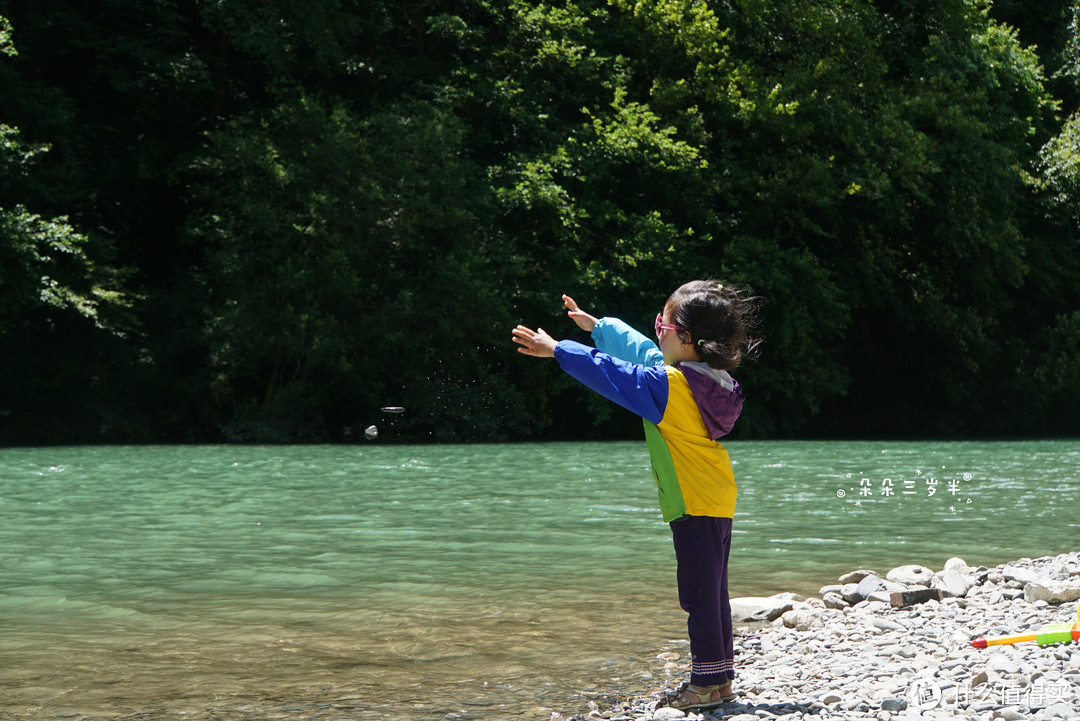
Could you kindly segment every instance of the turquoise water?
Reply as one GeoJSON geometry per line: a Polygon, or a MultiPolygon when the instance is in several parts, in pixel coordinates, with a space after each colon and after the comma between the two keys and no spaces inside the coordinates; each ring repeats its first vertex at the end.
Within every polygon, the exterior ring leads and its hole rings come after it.
{"type": "MultiPolygon", "coordinates": [[[[539,718],[585,712],[619,694],[646,693],[671,678],[656,655],[673,650],[686,655],[683,614],[677,604],[669,532],[660,519],[643,443],[513,445],[278,447],[103,447],[0,450],[0,717],[5,719],[76,718],[352,719],[539,718]]],[[[732,595],[812,592],[848,570],[920,563],[938,569],[954,554],[977,566],[1080,549],[1080,441],[979,443],[731,443],[739,494],[731,559],[732,595]]]]}

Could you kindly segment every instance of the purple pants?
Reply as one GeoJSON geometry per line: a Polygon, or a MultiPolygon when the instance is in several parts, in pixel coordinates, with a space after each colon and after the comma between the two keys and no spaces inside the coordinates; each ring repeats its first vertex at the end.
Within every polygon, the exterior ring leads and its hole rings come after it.
{"type": "Polygon", "coordinates": [[[692,658],[691,683],[699,686],[722,685],[735,678],[733,630],[728,592],[727,571],[731,540],[732,518],[684,516],[670,523],[677,560],[677,577],[680,605],[688,614],[688,629],[692,658]]]}

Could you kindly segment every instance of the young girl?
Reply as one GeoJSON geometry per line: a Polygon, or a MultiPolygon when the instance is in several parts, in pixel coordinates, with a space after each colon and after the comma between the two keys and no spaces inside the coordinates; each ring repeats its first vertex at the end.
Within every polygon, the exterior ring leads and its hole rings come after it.
{"type": "Polygon", "coordinates": [[[695,281],[683,285],[670,296],[654,325],[659,346],[618,319],[597,319],[580,309],[570,296],[562,296],[570,318],[582,329],[591,332],[596,349],[568,340],[557,342],[543,330],[517,326],[512,333],[521,353],[538,357],[554,357],[563,370],[597,392],[642,417],[663,519],[670,524],[676,555],[680,605],[687,612],[692,661],[690,679],[661,703],[684,711],[713,708],[733,698],[734,661],[733,634],[727,584],[727,568],[737,488],[726,449],[715,441],[728,433],[742,410],[743,398],[739,385],[727,373],[755,351],[761,341],[754,337],[758,299],[716,281],[695,281]]]}

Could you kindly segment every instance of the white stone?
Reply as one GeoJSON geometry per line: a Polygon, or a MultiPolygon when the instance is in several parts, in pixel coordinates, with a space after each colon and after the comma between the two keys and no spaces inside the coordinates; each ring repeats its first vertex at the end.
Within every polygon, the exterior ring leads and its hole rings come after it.
{"type": "Polygon", "coordinates": [[[1032,583],[1040,580],[1040,575],[1033,570],[1022,566],[1011,565],[1007,565],[1002,569],[1001,574],[1005,580],[1018,582],[1022,584],[1032,583]]]}
{"type": "Polygon", "coordinates": [[[906,627],[901,624],[891,620],[875,616],[870,619],[870,624],[883,631],[906,630],[906,627]]]}
{"type": "Polygon", "coordinates": [[[784,600],[773,597],[739,597],[730,600],[730,604],[733,622],[740,623],[755,621],[772,621],[780,617],[784,613],[797,607],[796,601],[784,600]]]}
{"type": "Polygon", "coordinates": [[[859,594],[859,584],[855,583],[849,583],[841,586],[840,594],[845,601],[852,604],[862,601],[865,597],[859,594]]]}
{"type": "Polygon", "coordinates": [[[1035,603],[1041,601],[1051,604],[1069,603],[1080,599],[1080,577],[1072,577],[1068,580],[1062,581],[1050,581],[1045,579],[1041,582],[1028,583],[1024,587],[1024,598],[1029,603],[1035,603]]]}
{"type": "Polygon", "coordinates": [[[824,595],[822,600],[826,608],[839,609],[847,608],[850,604],[838,593],[831,592],[824,595]]]}
{"type": "Polygon", "coordinates": [[[886,579],[894,582],[910,586],[918,584],[929,585],[934,575],[930,569],[924,566],[914,564],[898,567],[893,569],[887,574],[886,579]]]}
{"type": "Polygon", "coordinates": [[[963,575],[956,570],[948,569],[934,576],[931,583],[931,588],[940,589],[943,595],[950,597],[961,597],[966,595],[969,590],[975,585],[973,579],[968,576],[963,575]]]}
{"type": "Polygon", "coordinates": [[[783,614],[781,618],[785,626],[789,628],[793,628],[799,631],[804,631],[814,628],[822,628],[826,626],[826,622],[829,616],[826,612],[830,610],[833,615],[836,611],[829,609],[794,609],[783,614]]]}
{"type": "Polygon", "coordinates": [[[970,569],[967,563],[961,558],[957,557],[952,557],[945,562],[943,570],[954,570],[960,573],[967,573],[970,569]]]}
{"type": "Polygon", "coordinates": [[[787,602],[787,601],[796,602],[804,602],[808,600],[806,597],[796,593],[788,592],[779,593],[769,597],[771,599],[787,602]]]}
{"type": "Polygon", "coordinates": [[[686,714],[680,710],[668,707],[661,708],[653,712],[652,718],[656,721],[673,721],[686,718],[686,714]]]}
{"type": "Polygon", "coordinates": [[[838,583],[845,585],[851,583],[857,584],[868,576],[875,576],[879,575],[875,571],[864,569],[862,569],[845,574],[838,579],[838,583]]]}

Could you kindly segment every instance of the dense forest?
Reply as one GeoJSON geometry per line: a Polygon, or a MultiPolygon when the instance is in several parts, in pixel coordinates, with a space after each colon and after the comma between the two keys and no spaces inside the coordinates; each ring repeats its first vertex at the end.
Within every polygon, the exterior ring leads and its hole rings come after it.
{"type": "Polygon", "coordinates": [[[567,292],[594,315],[616,315],[646,330],[671,290],[687,279],[713,277],[763,295],[761,357],[738,370],[748,401],[736,434],[744,438],[1070,434],[1080,433],[1080,3],[1043,0],[400,0],[0,0],[0,443],[359,441],[385,405],[405,406],[382,438],[443,441],[637,437],[640,422],[561,375],[555,363],[526,360],[514,352],[509,329],[521,322],[583,341],[558,299],[567,292]]]}

